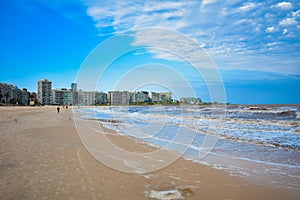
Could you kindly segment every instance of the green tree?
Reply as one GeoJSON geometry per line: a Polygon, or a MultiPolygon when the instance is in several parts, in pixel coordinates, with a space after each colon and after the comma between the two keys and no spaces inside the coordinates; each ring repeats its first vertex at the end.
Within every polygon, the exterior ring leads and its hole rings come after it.
{"type": "Polygon", "coordinates": [[[21,101],[19,99],[13,98],[8,102],[11,104],[17,104],[17,102],[20,106],[21,105],[21,101]]]}

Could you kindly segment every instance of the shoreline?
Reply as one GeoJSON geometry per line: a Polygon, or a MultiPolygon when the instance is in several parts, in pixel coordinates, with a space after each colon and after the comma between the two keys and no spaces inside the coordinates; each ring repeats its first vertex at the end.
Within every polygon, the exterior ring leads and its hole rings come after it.
{"type": "MultiPolygon", "coordinates": [[[[62,109],[60,114],[56,113],[55,107],[0,107],[0,172],[0,199],[64,199],[68,198],[83,199],[145,199],[152,191],[180,189],[185,199],[255,199],[297,199],[299,192],[285,189],[271,188],[265,185],[260,185],[238,177],[233,177],[224,171],[211,168],[185,159],[181,157],[169,166],[157,171],[145,174],[130,174],[117,171],[104,165],[89,154],[80,140],[74,124],[71,108],[67,109],[62,109]]],[[[148,151],[155,147],[148,146],[134,139],[120,135],[112,130],[104,128],[104,132],[98,135],[104,134],[109,137],[112,142],[131,151],[148,151]]]]}
{"type": "Polygon", "coordinates": [[[245,104],[227,103],[218,103],[204,102],[199,104],[174,103],[158,104],[160,103],[152,104],[146,104],[148,103],[142,104],[111,104],[113,105],[108,104],[90,105],[46,105],[42,106],[34,105],[35,106],[27,105],[22,105],[4,104],[0,104],[0,107],[14,107],[25,108],[29,107],[34,108],[53,107],[61,106],[59,107],[67,106],[70,108],[74,108],[81,107],[79,108],[92,107],[113,106],[131,106],[129,107],[135,106],[139,107],[140,106],[181,106],[179,105],[186,106],[198,106],[202,107],[209,106],[221,106],[228,107],[233,106],[254,107],[260,107],[267,106],[272,107],[291,106],[300,106],[300,103],[272,103],[268,104],[264,103],[254,104],[256,103],[248,104],[250,103],[245,104]]]}
{"type": "MultiPolygon", "coordinates": [[[[170,152],[177,152],[182,155],[180,157],[185,160],[193,163],[212,168],[215,170],[220,170],[226,172],[230,176],[238,177],[246,181],[250,181],[254,184],[261,185],[265,185],[271,188],[276,188],[281,189],[283,184],[280,186],[276,186],[276,181],[272,180],[272,176],[266,175],[259,177],[254,178],[253,175],[244,175],[249,172],[231,170],[230,168],[222,167],[217,164],[209,163],[203,158],[203,161],[199,160],[192,154],[187,154],[183,153],[178,150],[170,148],[165,149],[170,152]],[[261,178],[263,177],[266,178],[268,177],[268,181],[261,178]]],[[[116,130],[106,126],[102,123],[108,122],[110,121],[103,120],[96,118],[82,118],[81,120],[87,121],[98,122],[101,126],[100,130],[102,129],[114,132],[114,135],[118,135],[122,137],[125,137],[145,145],[152,147],[156,149],[164,148],[165,147],[158,144],[149,143],[142,139],[137,138],[133,136],[122,133],[116,130]]],[[[259,165],[263,164],[264,165],[272,165],[273,163],[265,161],[255,160],[239,157],[232,156],[234,157],[229,157],[241,163],[248,162],[253,162],[259,165]]],[[[237,142],[250,145],[254,145],[258,147],[264,147],[275,148],[279,146],[266,146],[259,143],[251,143],[243,141],[239,141],[237,142]]],[[[299,150],[286,147],[282,148],[288,151],[290,150],[294,151],[299,152],[299,150]]],[[[212,152],[208,154],[215,154],[216,157],[221,156],[217,153],[212,152]]],[[[224,138],[220,140],[229,140],[224,138]]],[[[122,146],[122,144],[118,144],[118,146],[122,146]]],[[[290,188],[287,185],[286,188],[290,188]]],[[[277,164],[280,166],[281,164],[277,164]]],[[[282,164],[283,166],[286,164],[282,164]]],[[[222,156],[226,157],[225,155],[222,156]]],[[[238,140],[233,140],[236,141],[238,140]]]]}

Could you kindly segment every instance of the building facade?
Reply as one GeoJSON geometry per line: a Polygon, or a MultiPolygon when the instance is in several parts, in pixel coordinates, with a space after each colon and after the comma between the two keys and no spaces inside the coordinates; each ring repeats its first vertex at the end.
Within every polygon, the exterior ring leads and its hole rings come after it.
{"type": "Polygon", "coordinates": [[[106,105],[108,103],[107,94],[103,92],[95,92],[95,104],[98,105],[106,105]]]}
{"type": "Polygon", "coordinates": [[[158,92],[151,92],[152,102],[156,103],[161,102],[161,94],[158,92]]]}
{"type": "Polygon", "coordinates": [[[172,93],[170,92],[161,92],[159,93],[155,92],[151,92],[152,97],[152,101],[151,99],[148,91],[137,91],[133,92],[123,91],[111,91],[109,92],[108,93],[108,103],[112,105],[130,104],[139,103],[156,102],[164,103],[171,102],[172,102],[172,93]]]}
{"type": "Polygon", "coordinates": [[[72,105],[73,103],[73,94],[71,90],[64,88],[60,88],[62,89],[56,89],[52,91],[52,96],[53,98],[52,103],[56,105],[72,105]]]}
{"type": "Polygon", "coordinates": [[[149,92],[147,91],[137,91],[130,93],[130,99],[129,103],[137,103],[150,102],[149,92]]]}
{"type": "Polygon", "coordinates": [[[29,105],[30,98],[30,94],[27,90],[26,88],[23,88],[21,92],[22,92],[22,93],[21,97],[22,95],[21,101],[22,105],[29,105]]]}
{"type": "Polygon", "coordinates": [[[131,95],[130,92],[126,91],[109,91],[108,94],[108,103],[112,105],[125,104],[129,104],[131,95]]]}
{"type": "Polygon", "coordinates": [[[172,100],[172,92],[151,92],[152,100],[152,102],[161,102],[163,103],[172,102],[173,98],[172,100]]]}
{"type": "Polygon", "coordinates": [[[24,105],[28,105],[29,102],[28,97],[28,93],[26,88],[23,88],[23,90],[21,90],[16,86],[11,84],[5,83],[0,83],[0,104],[7,104],[24,105]]]}
{"type": "Polygon", "coordinates": [[[172,102],[172,92],[162,92],[160,93],[161,101],[161,102],[166,103],[172,102]]]}
{"type": "MultiPolygon", "coordinates": [[[[108,104],[113,105],[124,105],[129,104],[154,102],[161,103],[172,102],[172,92],[149,92],[152,94],[150,96],[148,91],[137,91],[133,92],[123,91],[109,91],[108,93],[93,91],[87,91],[77,90],[77,83],[72,83],[70,89],[64,88],[52,90],[52,82],[47,79],[43,79],[38,82],[37,89],[37,93],[29,93],[25,87],[21,90],[17,88],[17,86],[5,83],[0,83],[0,104],[33,105],[41,104],[42,105],[104,105],[108,104]]],[[[201,102],[201,99],[197,99],[185,98],[180,102],[192,103],[190,104],[201,102]]]]}
{"type": "Polygon", "coordinates": [[[43,105],[51,105],[52,103],[52,82],[47,79],[43,79],[39,81],[38,82],[38,102],[43,105]]]}
{"type": "Polygon", "coordinates": [[[72,92],[77,91],[77,83],[71,83],[71,91],[74,91],[72,92]]]}
{"type": "Polygon", "coordinates": [[[187,98],[182,98],[180,99],[180,103],[185,104],[201,104],[201,102],[202,102],[200,98],[192,97],[185,97],[187,98]]]}

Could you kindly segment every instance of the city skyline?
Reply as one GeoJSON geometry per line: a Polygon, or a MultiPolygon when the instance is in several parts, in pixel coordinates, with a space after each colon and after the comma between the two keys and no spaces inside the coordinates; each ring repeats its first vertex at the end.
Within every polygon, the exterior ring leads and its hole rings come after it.
{"type": "MultiPolygon", "coordinates": [[[[99,45],[123,32],[130,31],[123,40],[111,49],[107,49],[103,52],[108,54],[127,46],[136,50],[123,55],[112,61],[95,89],[106,92],[110,90],[127,88],[164,90],[163,85],[135,85],[131,82],[127,82],[120,87],[116,87],[120,79],[129,72],[135,69],[136,79],[147,76],[156,78],[156,73],[162,73],[166,68],[178,72],[189,84],[195,92],[195,96],[200,98],[207,102],[211,101],[211,95],[207,88],[209,82],[199,76],[195,76],[195,71],[189,68],[189,64],[177,54],[178,50],[188,55],[196,47],[183,44],[181,40],[161,34],[153,34],[142,29],[152,27],[163,30],[167,29],[179,33],[197,43],[203,50],[215,65],[222,80],[227,102],[244,104],[248,103],[300,103],[299,87],[300,83],[300,40],[298,34],[300,27],[300,2],[295,0],[287,1],[272,1],[262,2],[257,0],[247,1],[236,0],[226,2],[213,0],[193,1],[115,1],[84,1],[77,0],[47,1],[35,0],[18,2],[5,0],[1,3],[1,23],[3,30],[0,35],[0,64],[1,68],[0,82],[7,82],[32,91],[36,91],[36,81],[46,77],[53,81],[53,88],[63,88],[76,80],[90,53],[99,45]],[[148,47],[160,44],[169,52],[148,47]],[[142,70],[135,67],[155,62],[157,66],[147,65],[142,70]]],[[[165,75],[166,85],[184,95],[185,89],[171,76],[165,75]]],[[[196,66],[201,72],[208,73],[205,65],[196,66]]],[[[104,67],[104,58],[94,65],[104,67]]]]}
{"type": "MultiPolygon", "coordinates": [[[[37,81],[37,91],[32,92],[27,90],[27,88],[22,88],[22,90],[15,85],[8,83],[4,83],[0,82],[0,105],[21,105],[25,106],[50,105],[60,105],[64,106],[71,105],[124,105],[146,103],[178,103],[178,99],[173,99],[172,92],[145,91],[129,91],[125,90],[121,91],[116,90],[112,91],[105,92],[93,90],[94,91],[87,91],[77,88],[77,83],[71,83],[69,88],[66,87],[62,88],[52,88],[52,81],[48,79],[44,78],[37,81]]],[[[183,103],[187,103],[194,104],[194,102],[198,104],[202,102],[200,98],[192,98],[186,97],[183,103]]]]}

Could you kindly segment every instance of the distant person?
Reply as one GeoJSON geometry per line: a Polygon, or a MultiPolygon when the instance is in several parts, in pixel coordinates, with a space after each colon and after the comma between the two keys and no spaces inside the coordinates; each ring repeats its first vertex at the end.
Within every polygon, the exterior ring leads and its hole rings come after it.
{"type": "Polygon", "coordinates": [[[58,115],[60,111],[60,107],[58,105],[57,110],[58,115]]]}
{"type": "Polygon", "coordinates": [[[66,109],[68,109],[68,106],[66,106],[66,109]]]}

